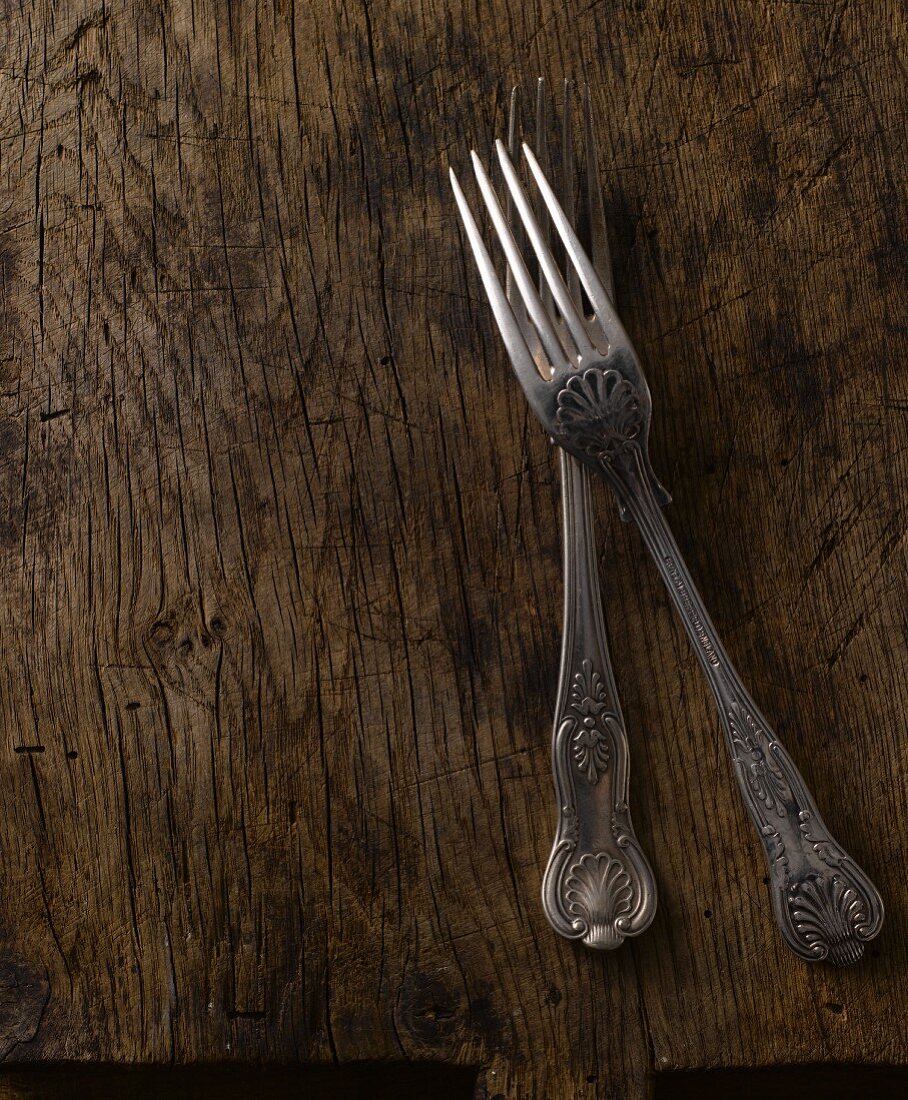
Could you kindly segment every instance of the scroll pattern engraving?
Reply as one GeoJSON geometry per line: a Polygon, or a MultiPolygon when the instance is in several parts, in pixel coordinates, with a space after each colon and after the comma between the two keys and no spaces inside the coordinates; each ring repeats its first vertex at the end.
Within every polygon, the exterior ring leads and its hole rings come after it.
{"type": "Polygon", "coordinates": [[[783,748],[741,702],[731,701],[725,708],[730,745],[746,795],[746,802],[759,831],[775,882],[776,910],[785,941],[804,959],[827,960],[841,966],[855,963],[863,954],[864,944],[878,933],[883,916],[882,904],[873,885],[827,832],[795,767],[783,748]]]}
{"type": "Polygon", "coordinates": [[[603,714],[607,707],[607,697],[601,676],[594,669],[590,660],[582,661],[582,669],[575,674],[571,690],[571,710],[575,712],[577,725],[572,737],[572,753],[579,769],[590,783],[596,784],[608,766],[610,753],[608,734],[603,725],[608,716],[603,714]]]}
{"type": "Polygon", "coordinates": [[[571,868],[565,882],[565,898],[568,911],[576,928],[584,931],[584,943],[593,948],[609,950],[618,947],[625,937],[627,926],[633,907],[633,891],[630,877],[622,862],[606,853],[586,855],[571,868]]]}
{"type": "Polygon", "coordinates": [[[788,902],[792,920],[796,933],[810,954],[820,959],[828,957],[837,965],[847,965],[858,960],[863,952],[861,941],[866,939],[871,924],[865,900],[858,891],[839,875],[811,875],[790,887],[788,902]]]}
{"type": "Polygon", "coordinates": [[[582,449],[587,456],[608,465],[640,435],[643,427],[643,417],[637,388],[615,369],[590,368],[571,377],[558,394],[555,416],[556,430],[569,438],[572,450],[582,449]]]}
{"type": "Polygon", "coordinates": [[[791,788],[781,768],[771,754],[769,739],[750,714],[735,703],[728,710],[728,721],[735,758],[742,766],[744,777],[755,797],[768,809],[783,817],[787,814],[794,798],[791,788]]]}
{"type": "Polygon", "coordinates": [[[555,841],[543,881],[543,904],[548,919],[560,934],[599,951],[617,948],[627,936],[638,935],[650,925],[656,908],[656,888],[651,870],[632,830],[627,802],[626,765],[622,765],[621,753],[625,751],[625,737],[621,715],[611,709],[609,689],[591,660],[586,658],[570,680],[554,743],[554,775],[560,802],[559,823],[555,841]],[[577,798],[583,798],[582,822],[577,798]]]}

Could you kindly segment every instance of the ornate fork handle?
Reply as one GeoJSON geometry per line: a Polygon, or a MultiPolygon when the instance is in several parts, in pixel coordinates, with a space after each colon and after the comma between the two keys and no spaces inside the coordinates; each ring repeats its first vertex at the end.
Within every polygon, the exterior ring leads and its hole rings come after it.
{"type": "Polygon", "coordinates": [[[798,769],[759,710],[726,653],[654,495],[653,478],[646,455],[633,384],[617,372],[593,369],[583,375],[584,382],[610,397],[598,409],[608,414],[595,426],[587,422],[585,437],[575,432],[571,448],[597,469],[611,485],[623,514],[637,523],[680,615],[714,695],[744,803],[760,837],[769,866],[775,916],[786,943],[798,956],[810,960],[828,959],[839,965],[854,963],[881,927],[884,913],[882,900],[870,879],[830,835],[798,769]]]}
{"type": "Polygon", "coordinates": [[[612,949],[648,928],[656,911],[657,894],[653,874],[633,831],[628,806],[628,747],[622,715],[612,674],[601,606],[588,469],[570,455],[560,450],[563,493],[565,602],[561,668],[552,747],[554,780],[560,809],[555,841],[543,881],[542,900],[547,918],[558,933],[598,949],[612,949]]]}

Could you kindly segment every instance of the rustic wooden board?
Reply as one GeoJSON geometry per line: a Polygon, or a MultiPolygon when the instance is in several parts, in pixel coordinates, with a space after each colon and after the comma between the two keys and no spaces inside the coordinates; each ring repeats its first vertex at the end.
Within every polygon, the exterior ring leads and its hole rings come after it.
{"type": "Polygon", "coordinates": [[[908,1065],[908,956],[905,923],[906,488],[908,387],[905,265],[908,89],[903,5],[549,0],[227,3],[102,0],[4,8],[0,108],[0,683],[3,889],[0,893],[0,1055],[14,1063],[432,1060],[480,1067],[480,1097],[645,1097],[652,1073],[677,1068],[835,1061],[908,1065]],[[811,783],[831,827],[884,891],[889,920],[873,951],[850,972],[799,963],[781,944],[771,920],[761,854],[739,804],[707,690],[639,539],[600,497],[606,603],[632,747],[634,820],[660,881],[660,913],[647,935],[612,955],[596,956],[552,936],[537,899],[555,819],[547,750],[560,625],[558,485],[551,451],[513,383],[472,266],[463,259],[445,171],[501,131],[508,83],[534,74],[590,78],[606,174],[619,304],[653,383],[653,463],[673,493],[672,524],[733,654],[811,783]]]}

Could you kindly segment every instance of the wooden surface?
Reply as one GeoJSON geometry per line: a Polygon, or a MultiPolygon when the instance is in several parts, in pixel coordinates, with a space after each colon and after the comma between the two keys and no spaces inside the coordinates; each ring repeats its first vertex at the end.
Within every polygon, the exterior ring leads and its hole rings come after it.
{"type": "Polygon", "coordinates": [[[526,2],[141,3],[7,4],[0,62],[0,768],[0,1052],[8,1063],[428,1060],[478,1067],[478,1097],[646,1097],[653,1073],[682,1068],[824,1062],[908,1064],[908,942],[905,923],[906,488],[908,391],[906,293],[908,58],[900,3],[526,2]],[[614,954],[594,955],[551,934],[537,897],[555,821],[548,751],[561,622],[558,486],[552,452],[514,384],[472,266],[464,260],[445,171],[502,130],[506,87],[519,74],[589,77],[604,163],[620,310],[646,365],[654,396],[653,464],[674,495],[669,517],[730,650],[811,783],[829,825],[882,888],[889,917],[875,948],[851,971],[802,964],[783,947],[771,919],[761,852],[740,805],[705,684],[639,538],[598,495],[607,613],[632,746],[632,813],[659,880],[660,912],[647,934],[614,954]]]}

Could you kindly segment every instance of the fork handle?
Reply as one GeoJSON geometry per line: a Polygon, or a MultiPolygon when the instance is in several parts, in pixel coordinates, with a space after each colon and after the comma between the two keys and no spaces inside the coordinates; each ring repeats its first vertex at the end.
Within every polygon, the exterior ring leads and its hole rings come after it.
{"type": "Polygon", "coordinates": [[[636,451],[632,462],[602,470],[630,518],[637,523],[684,624],[714,695],[744,804],[758,832],[768,862],[775,917],[786,943],[799,956],[810,961],[826,959],[840,965],[851,964],[861,957],[866,943],[879,933],[885,911],[879,893],[863,871],[830,835],[799,771],[747,691],[723,647],[650,486],[641,455],[636,451]]]}
{"type": "Polygon", "coordinates": [[[655,915],[657,896],[653,874],[633,831],[628,805],[628,743],[611,667],[601,603],[588,469],[567,453],[559,449],[563,498],[564,564],[565,599],[561,666],[552,747],[553,772],[559,809],[555,840],[543,881],[542,897],[545,914],[557,933],[596,949],[607,950],[619,947],[626,937],[644,932],[655,915]]]}

